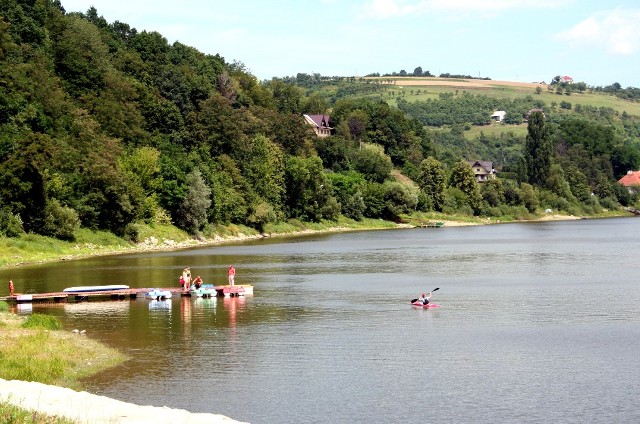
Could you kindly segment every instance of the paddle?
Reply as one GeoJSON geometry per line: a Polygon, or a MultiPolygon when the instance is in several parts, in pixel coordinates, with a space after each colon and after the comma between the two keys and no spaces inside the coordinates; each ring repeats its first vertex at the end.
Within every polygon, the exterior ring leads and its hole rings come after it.
{"type": "MultiPolygon", "coordinates": [[[[417,298],[415,299],[413,299],[409,302],[413,304],[414,303],[418,300],[417,298]]],[[[439,288],[439,287],[434,289],[430,292],[434,292],[440,289],[439,288]]]]}

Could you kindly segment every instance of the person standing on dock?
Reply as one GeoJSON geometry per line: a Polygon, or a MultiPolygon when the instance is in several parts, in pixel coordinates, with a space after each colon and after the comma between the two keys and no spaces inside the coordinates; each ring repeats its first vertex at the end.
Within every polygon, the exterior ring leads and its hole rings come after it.
{"type": "Polygon", "coordinates": [[[230,286],[234,286],[235,282],[235,274],[236,272],[234,267],[232,266],[234,265],[230,265],[228,271],[228,282],[230,286]]]}
{"type": "Polygon", "coordinates": [[[190,269],[191,268],[187,267],[183,269],[182,277],[184,281],[184,291],[188,291],[190,290],[191,278],[191,274],[190,269]]]}
{"type": "Polygon", "coordinates": [[[12,280],[10,278],[9,283],[9,292],[10,296],[14,296],[14,284],[12,280]]]}

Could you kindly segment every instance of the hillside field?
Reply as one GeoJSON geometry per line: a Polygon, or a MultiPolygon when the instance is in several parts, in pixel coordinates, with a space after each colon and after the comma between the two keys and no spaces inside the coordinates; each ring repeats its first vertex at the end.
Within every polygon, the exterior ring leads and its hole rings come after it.
{"type": "MultiPolygon", "coordinates": [[[[406,101],[433,99],[438,98],[439,94],[455,92],[461,93],[465,92],[499,98],[512,99],[528,95],[539,96],[541,100],[548,104],[554,101],[558,104],[563,101],[571,103],[574,107],[577,104],[599,107],[608,107],[620,113],[625,111],[629,114],[640,116],[640,102],[629,102],[605,93],[590,93],[588,90],[582,93],[571,93],[571,95],[557,94],[553,91],[549,92],[546,84],[473,79],[461,79],[426,77],[367,77],[366,80],[387,82],[392,79],[390,91],[403,92],[406,101]],[[543,90],[539,95],[535,91],[538,86],[543,90]]],[[[389,104],[396,106],[395,98],[387,100],[389,104]]]]}

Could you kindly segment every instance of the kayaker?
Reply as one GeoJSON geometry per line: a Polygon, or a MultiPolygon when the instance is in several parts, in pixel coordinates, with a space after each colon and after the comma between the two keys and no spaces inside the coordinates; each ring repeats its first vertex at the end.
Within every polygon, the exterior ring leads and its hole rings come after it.
{"type": "Polygon", "coordinates": [[[427,305],[429,302],[430,297],[431,299],[432,293],[433,292],[429,292],[427,293],[422,293],[420,297],[418,298],[418,302],[420,302],[424,305],[427,305]]]}

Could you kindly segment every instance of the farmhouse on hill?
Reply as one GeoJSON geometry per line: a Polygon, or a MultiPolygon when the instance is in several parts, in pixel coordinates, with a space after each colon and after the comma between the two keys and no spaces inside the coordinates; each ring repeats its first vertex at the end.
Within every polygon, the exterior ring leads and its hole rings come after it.
{"type": "Polygon", "coordinates": [[[329,115],[319,114],[311,114],[313,115],[304,114],[303,116],[305,120],[308,124],[312,126],[315,133],[318,137],[326,137],[330,135],[333,128],[330,127],[330,119],[329,115]]]}
{"type": "Polygon", "coordinates": [[[628,171],[627,174],[618,180],[618,183],[626,187],[631,194],[635,193],[640,191],[640,171],[628,171]]]}
{"type": "Polygon", "coordinates": [[[495,120],[497,122],[502,122],[504,119],[506,115],[506,112],[504,111],[494,111],[492,115],[491,114],[491,119],[495,120]]]}
{"type": "Polygon", "coordinates": [[[473,170],[477,182],[480,183],[485,182],[496,177],[496,172],[491,161],[468,161],[473,170]]]}

